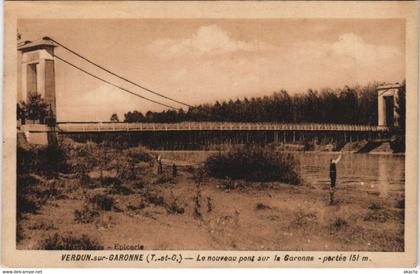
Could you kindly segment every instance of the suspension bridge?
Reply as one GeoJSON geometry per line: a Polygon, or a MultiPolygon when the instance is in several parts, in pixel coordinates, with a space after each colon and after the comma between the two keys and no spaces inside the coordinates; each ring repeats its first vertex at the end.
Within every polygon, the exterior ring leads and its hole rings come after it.
{"type": "Polygon", "coordinates": [[[57,136],[88,137],[103,138],[107,136],[124,135],[147,142],[173,142],[177,143],[188,142],[221,142],[225,141],[238,143],[257,142],[293,142],[297,140],[316,139],[320,137],[326,138],[341,139],[345,141],[362,138],[368,139],[383,138],[398,121],[398,114],[395,109],[399,85],[397,84],[378,87],[378,125],[374,126],[358,125],[301,123],[292,124],[288,123],[244,123],[222,122],[191,122],[169,123],[121,123],[99,122],[56,122],[56,104],[55,73],[54,64],[57,60],[80,72],[138,98],[172,109],[179,109],[172,104],[180,105],[184,107],[192,107],[188,103],[168,96],[129,79],[93,61],[67,46],[49,37],[45,37],[35,42],[26,41],[18,45],[18,49],[21,54],[22,98],[27,98],[30,93],[39,93],[49,106],[52,124],[29,123],[18,125],[18,132],[23,133],[28,143],[41,144],[47,144],[57,136]],[[137,89],[141,89],[143,93],[119,85],[58,55],[54,51],[58,46],[85,62],[133,86],[137,89]],[[152,94],[161,100],[149,98],[145,93],[152,94]]]}

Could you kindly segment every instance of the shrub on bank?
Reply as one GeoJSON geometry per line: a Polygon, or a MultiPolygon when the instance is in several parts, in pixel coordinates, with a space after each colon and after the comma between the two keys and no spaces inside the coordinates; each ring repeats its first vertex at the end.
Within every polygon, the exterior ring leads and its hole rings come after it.
{"type": "Polygon", "coordinates": [[[105,248],[99,244],[97,240],[91,239],[85,234],[79,236],[67,235],[62,235],[55,233],[54,235],[40,242],[40,249],[45,250],[102,250],[105,248]]]}
{"type": "Polygon", "coordinates": [[[297,162],[291,154],[284,154],[265,148],[250,146],[239,148],[233,150],[225,154],[221,154],[210,156],[205,163],[205,167],[208,174],[213,177],[222,179],[228,177],[234,179],[243,179],[249,181],[267,182],[268,181],[279,181],[291,184],[297,184],[300,182],[299,177],[295,169],[297,165],[297,162]]]}
{"type": "Polygon", "coordinates": [[[31,173],[31,172],[47,176],[53,176],[60,172],[68,172],[67,158],[65,152],[60,146],[52,145],[50,146],[43,146],[17,147],[17,173],[20,174],[31,173]]]}
{"type": "Polygon", "coordinates": [[[98,211],[91,208],[90,206],[86,205],[81,209],[79,210],[76,209],[74,213],[75,218],[73,219],[78,223],[91,223],[100,215],[98,211]]]}
{"type": "Polygon", "coordinates": [[[150,154],[149,150],[144,147],[140,146],[136,147],[134,147],[129,149],[128,152],[128,156],[133,159],[136,163],[141,162],[148,162],[153,161],[154,157],[150,154]]]}
{"type": "Polygon", "coordinates": [[[17,220],[21,220],[20,219],[23,213],[36,213],[48,200],[55,199],[60,199],[68,197],[64,194],[63,195],[62,187],[58,186],[57,183],[52,180],[46,181],[41,180],[34,176],[25,174],[23,175],[18,175],[16,183],[16,198],[17,220]]]}
{"type": "Polygon", "coordinates": [[[166,173],[165,173],[158,175],[158,177],[154,180],[155,184],[174,184],[175,182],[174,178],[168,174],[166,173]]]}
{"type": "Polygon", "coordinates": [[[17,187],[16,191],[17,203],[17,219],[20,219],[22,213],[28,213],[26,212],[34,213],[40,208],[43,203],[37,196],[35,190],[36,186],[40,183],[36,178],[27,175],[17,176],[17,187]]]}
{"type": "Polygon", "coordinates": [[[105,194],[98,194],[94,196],[89,200],[93,205],[94,207],[101,210],[108,211],[112,210],[114,207],[115,202],[113,198],[114,197],[109,196],[105,194]]]}
{"type": "Polygon", "coordinates": [[[119,162],[117,165],[117,176],[119,179],[126,180],[133,180],[137,179],[137,173],[138,171],[134,162],[129,160],[126,160],[126,162],[119,162]]]}

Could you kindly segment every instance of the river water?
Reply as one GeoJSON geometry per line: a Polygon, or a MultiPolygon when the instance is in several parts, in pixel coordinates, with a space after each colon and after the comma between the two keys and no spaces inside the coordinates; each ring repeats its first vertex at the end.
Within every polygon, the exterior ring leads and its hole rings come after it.
{"type": "MultiPolygon", "coordinates": [[[[377,155],[348,153],[343,155],[341,160],[337,165],[337,188],[342,188],[352,190],[356,190],[373,192],[377,192],[381,197],[385,198],[392,195],[404,193],[405,173],[405,156],[397,155],[377,155]]],[[[321,187],[326,187],[330,184],[329,171],[330,160],[337,157],[338,155],[327,153],[305,153],[300,152],[294,154],[299,163],[299,173],[305,182],[321,187]]]]}
{"type": "MultiPolygon", "coordinates": [[[[352,153],[344,153],[341,160],[337,165],[337,189],[347,189],[353,191],[369,192],[377,194],[384,199],[390,196],[400,195],[404,193],[405,177],[405,156],[401,155],[380,155],[352,153]]],[[[331,158],[337,158],[338,154],[325,152],[291,152],[299,163],[297,170],[304,182],[320,188],[328,188],[330,183],[329,174],[329,167],[331,158]]],[[[164,159],[174,160],[191,163],[202,163],[212,153],[218,152],[200,151],[160,151],[164,159]]]]}

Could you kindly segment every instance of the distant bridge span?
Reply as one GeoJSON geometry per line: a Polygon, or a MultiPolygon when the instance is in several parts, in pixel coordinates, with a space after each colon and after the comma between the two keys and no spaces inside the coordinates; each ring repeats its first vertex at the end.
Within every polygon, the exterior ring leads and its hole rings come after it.
{"type": "Polygon", "coordinates": [[[46,144],[58,137],[69,137],[80,141],[89,140],[98,141],[109,140],[115,142],[126,142],[147,144],[155,148],[186,148],[204,147],[214,144],[276,143],[317,142],[321,140],[329,142],[333,140],[343,143],[365,139],[370,140],[381,139],[387,136],[391,129],[387,127],[360,125],[326,124],[314,124],[258,123],[202,122],[160,123],[122,123],[100,122],[62,122],[53,127],[41,124],[25,124],[20,126],[19,131],[24,133],[27,141],[36,144],[46,144]]]}
{"type": "Polygon", "coordinates": [[[385,132],[390,131],[388,127],[360,125],[328,124],[304,123],[297,124],[281,123],[246,123],[224,122],[192,122],[170,123],[111,123],[107,122],[89,123],[64,122],[57,124],[57,131],[64,133],[100,132],[144,132],[179,131],[307,131],[330,132],[385,132]]]}

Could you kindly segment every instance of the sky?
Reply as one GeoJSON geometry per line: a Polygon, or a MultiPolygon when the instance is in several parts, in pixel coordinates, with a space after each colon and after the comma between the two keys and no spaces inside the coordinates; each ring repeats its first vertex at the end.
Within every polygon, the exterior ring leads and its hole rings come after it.
{"type": "MultiPolygon", "coordinates": [[[[44,36],[48,36],[104,67],[148,88],[192,105],[239,98],[264,96],[283,89],[292,94],[312,89],[333,88],[366,84],[370,82],[401,82],[405,76],[405,21],[395,19],[182,19],[56,19],[52,20],[26,19],[18,21],[18,31],[21,35],[21,41],[39,39],[44,36]]],[[[128,111],[162,111],[166,108],[131,95],[82,73],[56,59],[55,66],[56,77],[57,121],[108,121],[112,113],[117,113],[120,118],[128,111]]],[[[142,95],[179,108],[183,106],[149,93],[105,73],[58,47],[55,54],[97,75],[142,95]]]]}

